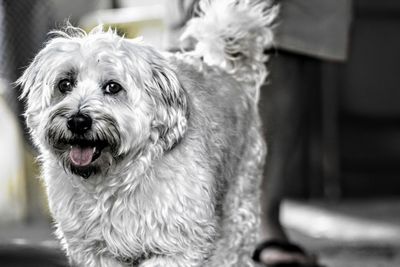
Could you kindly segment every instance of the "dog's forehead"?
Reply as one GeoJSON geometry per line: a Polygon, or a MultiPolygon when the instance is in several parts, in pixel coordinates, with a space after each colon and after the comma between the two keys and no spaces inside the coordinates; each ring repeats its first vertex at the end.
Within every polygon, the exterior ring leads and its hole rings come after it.
{"type": "Polygon", "coordinates": [[[58,58],[63,63],[76,69],[77,70],[85,68],[98,69],[104,69],[115,68],[120,69],[129,68],[132,70],[135,68],[140,68],[142,72],[151,67],[152,53],[147,46],[141,44],[133,40],[123,38],[115,35],[103,34],[97,34],[78,38],[58,38],[50,43],[46,49],[49,53],[53,54],[54,58],[58,58]]]}

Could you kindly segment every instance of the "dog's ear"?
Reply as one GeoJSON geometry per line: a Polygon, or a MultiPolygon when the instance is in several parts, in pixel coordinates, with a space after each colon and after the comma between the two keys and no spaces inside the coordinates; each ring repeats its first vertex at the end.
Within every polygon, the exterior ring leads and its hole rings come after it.
{"type": "Polygon", "coordinates": [[[41,83],[39,77],[41,66],[37,63],[41,60],[38,54],[27,68],[26,68],[21,76],[15,83],[15,85],[20,87],[21,89],[21,93],[19,97],[21,99],[26,99],[29,95],[31,91],[35,91],[39,89],[41,85],[41,83]]]}
{"type": "Polygon", "coordinates": [[[150,94],[156,106],[155,116],[152,127],[158,132],[158,142],[160,142],[165,150],[170,150],[182,140],[187,128],[187,120],[189,116],[187,95],[175,72],[168,66],[155,64],[154,64],[152,66],[152,89],[150,94]]]}
{"type": "Polygon", "coordinates": [[[54,68],[51,67],[56,64],[52,63],[50,52],[49,54],[47,50],[44,49],[38,53],[30,64],[25,70],[22,75],[15,83],[15,85],[20,86],[22,90],[20,97],[22,99],[33,98],[37,97],[42,99],[35,99],[35,103],[41,104],[40,106],[44,105],[49,104],[51,96],[51,91],[45,89],[49,86],[49,82],[48,78],[52,75],[49,75],[54,68]]]}
{"type": "Polygon", "coordinates": [[[51,95],[51,91],[48,90],[49,86],[49,82],[46,78],[51,71],[48,55],[41,51],[35,57],[28,67],[25,70],[21,76],[14,84],[20,88],[21,92],[19,98],[26,101],[26,106],[25,115],[28,127],[31,128],[37,124],[33,122],[32,118],[35,114],[39,114],[44,107],[50,104],[51,95]]]}

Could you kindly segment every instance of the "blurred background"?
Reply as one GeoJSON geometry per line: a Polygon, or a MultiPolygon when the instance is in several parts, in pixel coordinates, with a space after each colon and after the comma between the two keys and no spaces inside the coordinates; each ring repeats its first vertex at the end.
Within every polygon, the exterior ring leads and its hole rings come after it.
{"type": "MultiPolygon", "coordinates": [[[[325,61],[316,68],[314,74],[318,79],[312,91],[307,93],[308,114],[304,126],[308,136],[301,141],[301,149],[292,165],[288,167],[288,177],[297,177],[284,182],[287,197],[283,204],[281,219],[292,238],[320,256],[322,262],[329,266],[340,267],[353,266],[400,266],[400,71],[400,2],[395,0],[354,0],[352,4],[352,17],[349,37],[347,61],[325,61]]],[[[143,36],[145,41],[161,49],[171,48],[171,39],[176,38],[168,30],[177,16],[180,7],[170,6],[176,1],[158,0],[0,0],[0,249],[10,244],[58,247],[52,232],[51,220],[47,209],[44,189],[39,179],[39,171],[34,159],[36,152],[27,136],[22,118],[23,106],[17,99],[19,92],[12,84],[46,41],[48,30],[61,27],[67,18],[73,24],[88,30],[100,23],[117,27],[119,32],[128,37],[143,36]]],[[[272,52],[271,58],[279,57],[279,52],[272,52]]]]}

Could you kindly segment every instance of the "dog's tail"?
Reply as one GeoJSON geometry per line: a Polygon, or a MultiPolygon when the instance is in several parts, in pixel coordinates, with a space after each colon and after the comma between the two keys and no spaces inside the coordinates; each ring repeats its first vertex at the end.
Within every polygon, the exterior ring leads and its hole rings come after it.
{"type": "Polygon", "coordinates": [[[268,58],[264,53],[265,49],[272,47],[273,41],[272,26],[277,16],[278,10],[278,6],[273,4],[273,0],[200,0],[198,7],[195,11],[195,16],[187,24],[186,28],[181,36],[181,40],[190,40],[195,42],[194,54],[203,58],[204,62],[210,65],[217,66],[232,74],[238,81],[249,83],[254,90],[253,95],[257,102],[260,87],[264,81],[267,74],[265,63],[268,58]]]}

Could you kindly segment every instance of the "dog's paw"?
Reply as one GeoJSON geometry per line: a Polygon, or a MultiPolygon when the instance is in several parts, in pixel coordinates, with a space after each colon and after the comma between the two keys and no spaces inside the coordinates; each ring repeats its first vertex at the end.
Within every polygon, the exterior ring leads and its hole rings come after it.
{"type": "Polygon", "coordinates": [[[153,257],[143,262],[138,266],[141,267],[167,267],[165,266],[172,267],[182,267],[199,266],[193,262],[189,262],[183,258],[169,257],[153,257]]]}

